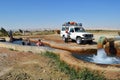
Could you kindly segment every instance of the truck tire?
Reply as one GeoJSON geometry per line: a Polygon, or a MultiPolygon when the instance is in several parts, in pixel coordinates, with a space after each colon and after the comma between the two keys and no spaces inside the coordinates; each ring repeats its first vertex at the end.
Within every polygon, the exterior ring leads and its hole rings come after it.
{"type": "Polygon", "coordinates": [[[79,44],[83,43],[82,42],[82,41],[81,37],[77,37],[76,39],[76,43],[79,44]]]}
{"type": "Polygon", "coordinates": [[[65,38],[65,36],[63,36],[62,39],[64,42],[68,42],[68,38],[65,38]]]}
{"type": "Polygon", "coordinates": [[[65,38],[65,41],[63,42],[67,43],[68,42],[68,38],[65,38]]]}
{"type": "Polygon", "coordinates": [[[93,40],[88,41],[89,44],[92,44],[93,42],[93,40]]]}
{"type": "Polygon", "coordinates": [[[65,36],[63,34],[62,39],[64,42],[65,40],[65,36]]]}

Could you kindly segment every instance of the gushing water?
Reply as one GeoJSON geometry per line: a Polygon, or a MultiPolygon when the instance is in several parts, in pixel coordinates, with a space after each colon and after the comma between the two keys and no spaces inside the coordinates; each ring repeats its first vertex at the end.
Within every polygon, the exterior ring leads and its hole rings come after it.
{"type": "Polygon", "coordinates": [[[92,62],[103,64],[120,64],[120,58],[115,57],[111,57],[107,56],[104,50],[105,49],[98,49],[97,54],[98,55],[92,55],[94,56],[90,58],[92,58],[92,62]]]}
{"type": "Polygon", "coordinates": [[[77,58],[85,61],[90,62],[101,64],[120,64],[120,58],[107,56],[106,51],[105,53],[104,49],[98,49],[97,54],[98,55],[85,55],[81,54],[83,55],[73,53],[72,55],[77,58]]]}

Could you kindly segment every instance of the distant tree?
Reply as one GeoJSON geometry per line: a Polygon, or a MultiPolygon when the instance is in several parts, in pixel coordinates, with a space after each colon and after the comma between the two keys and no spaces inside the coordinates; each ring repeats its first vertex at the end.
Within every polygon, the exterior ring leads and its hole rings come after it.
{"type": "Polygon", "coordinates": [[[23,30],[19,29],[19,32],[22,33],[23,33],[23,30]]]}
{"type": "Polygon", "coordinates": [[[119,37],[120,36],[120,32],[118,32],[119,37]]]}
{"type": "Polygon", "coordinates": [[[0,32],[5,36],[9,36],[8,32],[3,28],[1,26],[1,28],[0,32]]]}

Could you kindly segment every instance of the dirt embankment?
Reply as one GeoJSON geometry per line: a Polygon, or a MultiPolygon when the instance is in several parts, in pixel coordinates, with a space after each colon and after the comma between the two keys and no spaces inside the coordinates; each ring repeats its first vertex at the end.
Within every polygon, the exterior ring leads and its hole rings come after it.
{"type": "Polygon", "coordinates": [[[14,51],[11,49],[0,48],[0,80],[69,80],[69,76],[59,71],[56,67],[54,63],[54,61],[52,61],[52,60],[41,55],[35,54],[28,52],[22,52],[14,51]]]}

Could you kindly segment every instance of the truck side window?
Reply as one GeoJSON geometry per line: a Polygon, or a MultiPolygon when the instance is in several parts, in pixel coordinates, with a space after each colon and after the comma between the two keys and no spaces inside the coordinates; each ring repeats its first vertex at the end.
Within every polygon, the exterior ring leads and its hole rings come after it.
{"type": "Polygon", "coordinates": [[[65,27],[62,27],[62,31],[65,31],[65,27]]]}
{"type": "Polygon", "coordinates": [[[70,32],[74,32],[74,29],[72,28],[71,27],[70,32]]]}

